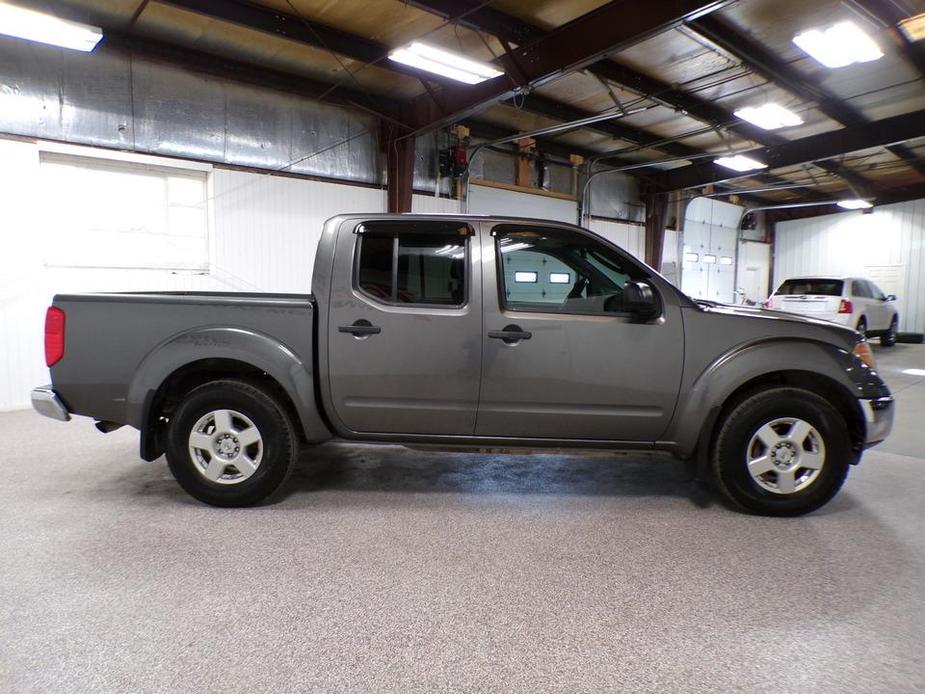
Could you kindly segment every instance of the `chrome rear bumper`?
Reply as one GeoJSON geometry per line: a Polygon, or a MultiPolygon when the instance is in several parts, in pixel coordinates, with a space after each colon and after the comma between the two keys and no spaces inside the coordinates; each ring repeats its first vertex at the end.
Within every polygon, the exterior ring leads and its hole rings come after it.
{"type": "Polygon", "coordinates": [[[61,421],[69,421],[71,417],[67,409],[50,385],[33,389],[31,393],[31,399],[32,405],[36,412],[44,416],[61,421]]]}
{"type": "Polygon", "coordinates": [[[865,417],[866,427],[865,446],[871,446],[886,439],[892,430],[895,408],[893,396],[886,396],[877,398],[859,400],[865,417]]]}

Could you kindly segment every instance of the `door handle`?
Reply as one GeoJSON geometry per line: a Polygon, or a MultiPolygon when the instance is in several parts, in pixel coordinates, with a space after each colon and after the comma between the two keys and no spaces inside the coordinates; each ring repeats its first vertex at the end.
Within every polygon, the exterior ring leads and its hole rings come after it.
{"type": "Polygon", "coordinates": [[[338,332],[351,334],[355,337],[363,337],[381,333],[381,327],[372,325],[369,321],[363,319],[355,321],[352,325],[342,326],[338,328],[338,332]]]}
{"type": "Polygon", "coordinates": [[[522,340],[529,340],[532,336],[532,332],[522,330],[518,325],[509,325],[499,331],[489,331],[487,334],[489,338],[502,340],[507,344],[513,344],[522,340]]]}

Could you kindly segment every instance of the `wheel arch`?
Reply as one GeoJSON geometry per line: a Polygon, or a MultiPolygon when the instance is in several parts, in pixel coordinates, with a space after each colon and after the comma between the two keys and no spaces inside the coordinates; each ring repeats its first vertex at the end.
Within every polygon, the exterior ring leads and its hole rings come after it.
{"type": "Polygon", "coordinates": [[[303,440],[314,443],[328,439],[331,435],[317,406],[314,367],[300,360],[292,351],[269,336],[250,331],[220,327],[202,329],[175,336],[151,351],[137,368],[128,396],[130,423],[141,431],[141,454],[144,459],[152,460],[164,452],[163,426],[178,398],[193,388],[208,381],[229,378],[242,379],[262,387],[281,402],[295,422],[303,440]]]}
{"type": "Polygon", "coordinates": [[[683,396],[667,436],[681,456],[687,458],[696,455],[700,458],[709,451],[722,416],[741,401],[759,390],[782,386],[797,387],[823,394],[830,399],[845,419],[852,436],[852,449],[861,452],[866,431],[866,421],[858,401],[858,397],[865,397],[864,387],[853,381],[852,374],[856,369],[855,359],[846,351],[820,342],[801,340],[760,342],[718,359],[701,373],[683,396]]]}

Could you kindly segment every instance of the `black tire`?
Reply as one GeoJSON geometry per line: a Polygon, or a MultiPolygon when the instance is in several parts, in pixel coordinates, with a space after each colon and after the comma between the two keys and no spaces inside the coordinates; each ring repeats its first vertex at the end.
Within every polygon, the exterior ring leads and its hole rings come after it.
{"type": "MultiPolygon", "coordinates": [[[[255,385],[238,380],[221,380],[207,383],[192,390],[181,403],[171,418],[168,429],[167,460],[171,471],[182,488],[195,498],[210,505],[224,507],[241,507],[255,505],[267,499],[280,490],[288,479],[297,461],[299,445],[294,425],[283,407],[274,397],[255,385]],[[235,483],[225,484],[209,480],[198,468],[189,448],[190,436],[199,420],[215,410],[232,410],[248,418],[260,433],[262,455],[251,476],[235,483]]],[[[230,476],[234,477],[234,467],[230,467],[230,476]]]]}
{"type": "Polygon", "coordinates": [[[898,323],[898,317],[894,315],[891,321],[889,329],[880,337],[880,344],[884,347],[894,347],[897,341],[898,323]]]}
{"type": "Polygon", "coordinates": [[[814,511],[828,502],[840,489],[847,475],[852,456],[848,429],[843,417],[823,398],[809,391],[796,388],[781,387],[762,391],[744,400],[728,413],[722,422],[712,453],[713,472],[720,492],[735,505],[753,513],[770,516],[798,516],[814,511]],[[821,437],[825,447],[824,461],[815,479],[804,488],[788,494],[780,494],[762,487],[748,471],[747,458],[749,445],[756,432],[767,423],[780,418],[800,418],[815,428],[821,437]]]}
{"type": "Polygon", "coordinates": [[[861,317],[858,322],[856,327],[856,331],[861,334],[862,337],[866,337],[867,327],[867,322],[865,317],[861,317]]]}

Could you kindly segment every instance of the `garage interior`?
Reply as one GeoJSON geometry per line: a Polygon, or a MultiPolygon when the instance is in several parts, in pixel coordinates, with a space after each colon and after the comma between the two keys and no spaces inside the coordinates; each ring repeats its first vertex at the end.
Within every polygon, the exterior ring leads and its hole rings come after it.
{"type": "Polygon", "coordinates": [[[925,0],[680,0],[642,4],[623,0],[63,0],[0,3],[0,438],[8,443],[0,453],[0,691],[367,691],[912,692],[925,690],[925,510],[924,506],[925,330],[925,0]],[[316,248],[325,219],[344,212],[499,215],[548,219],[586,227],[653,267],[694,299],[760,307],[787,277],[864,277],[897,298],[899,345],[872,344],[879,371],[897,400],[891,438],[867,452],[836,499],[815,514],[784,520],[731,511],[681,460],[647,455],[442,453],[381,446],[330,444],[307,452],[282,500],[251,509],[213,509],[192,500],[176,486],[164,460],[139,462],[137,433],[126,428],[102,437],[87,417],[60,425],[29,411],[29,390],[50,381],[42,350],[45,310],[56,293],[141,291],[310,292],[316,248]],[[94,45],[76,50],[13,32],[18,7],[95,30],[94,45]],[[423,43],[490,67],[493,75],[471,85],[423,69],[414,47],[423,43]],[[842,43],[829,68],[794,40],[849,23],[862,34],[842,43]],[[837,64],[849,43],[863,52],[837,64]]]}

